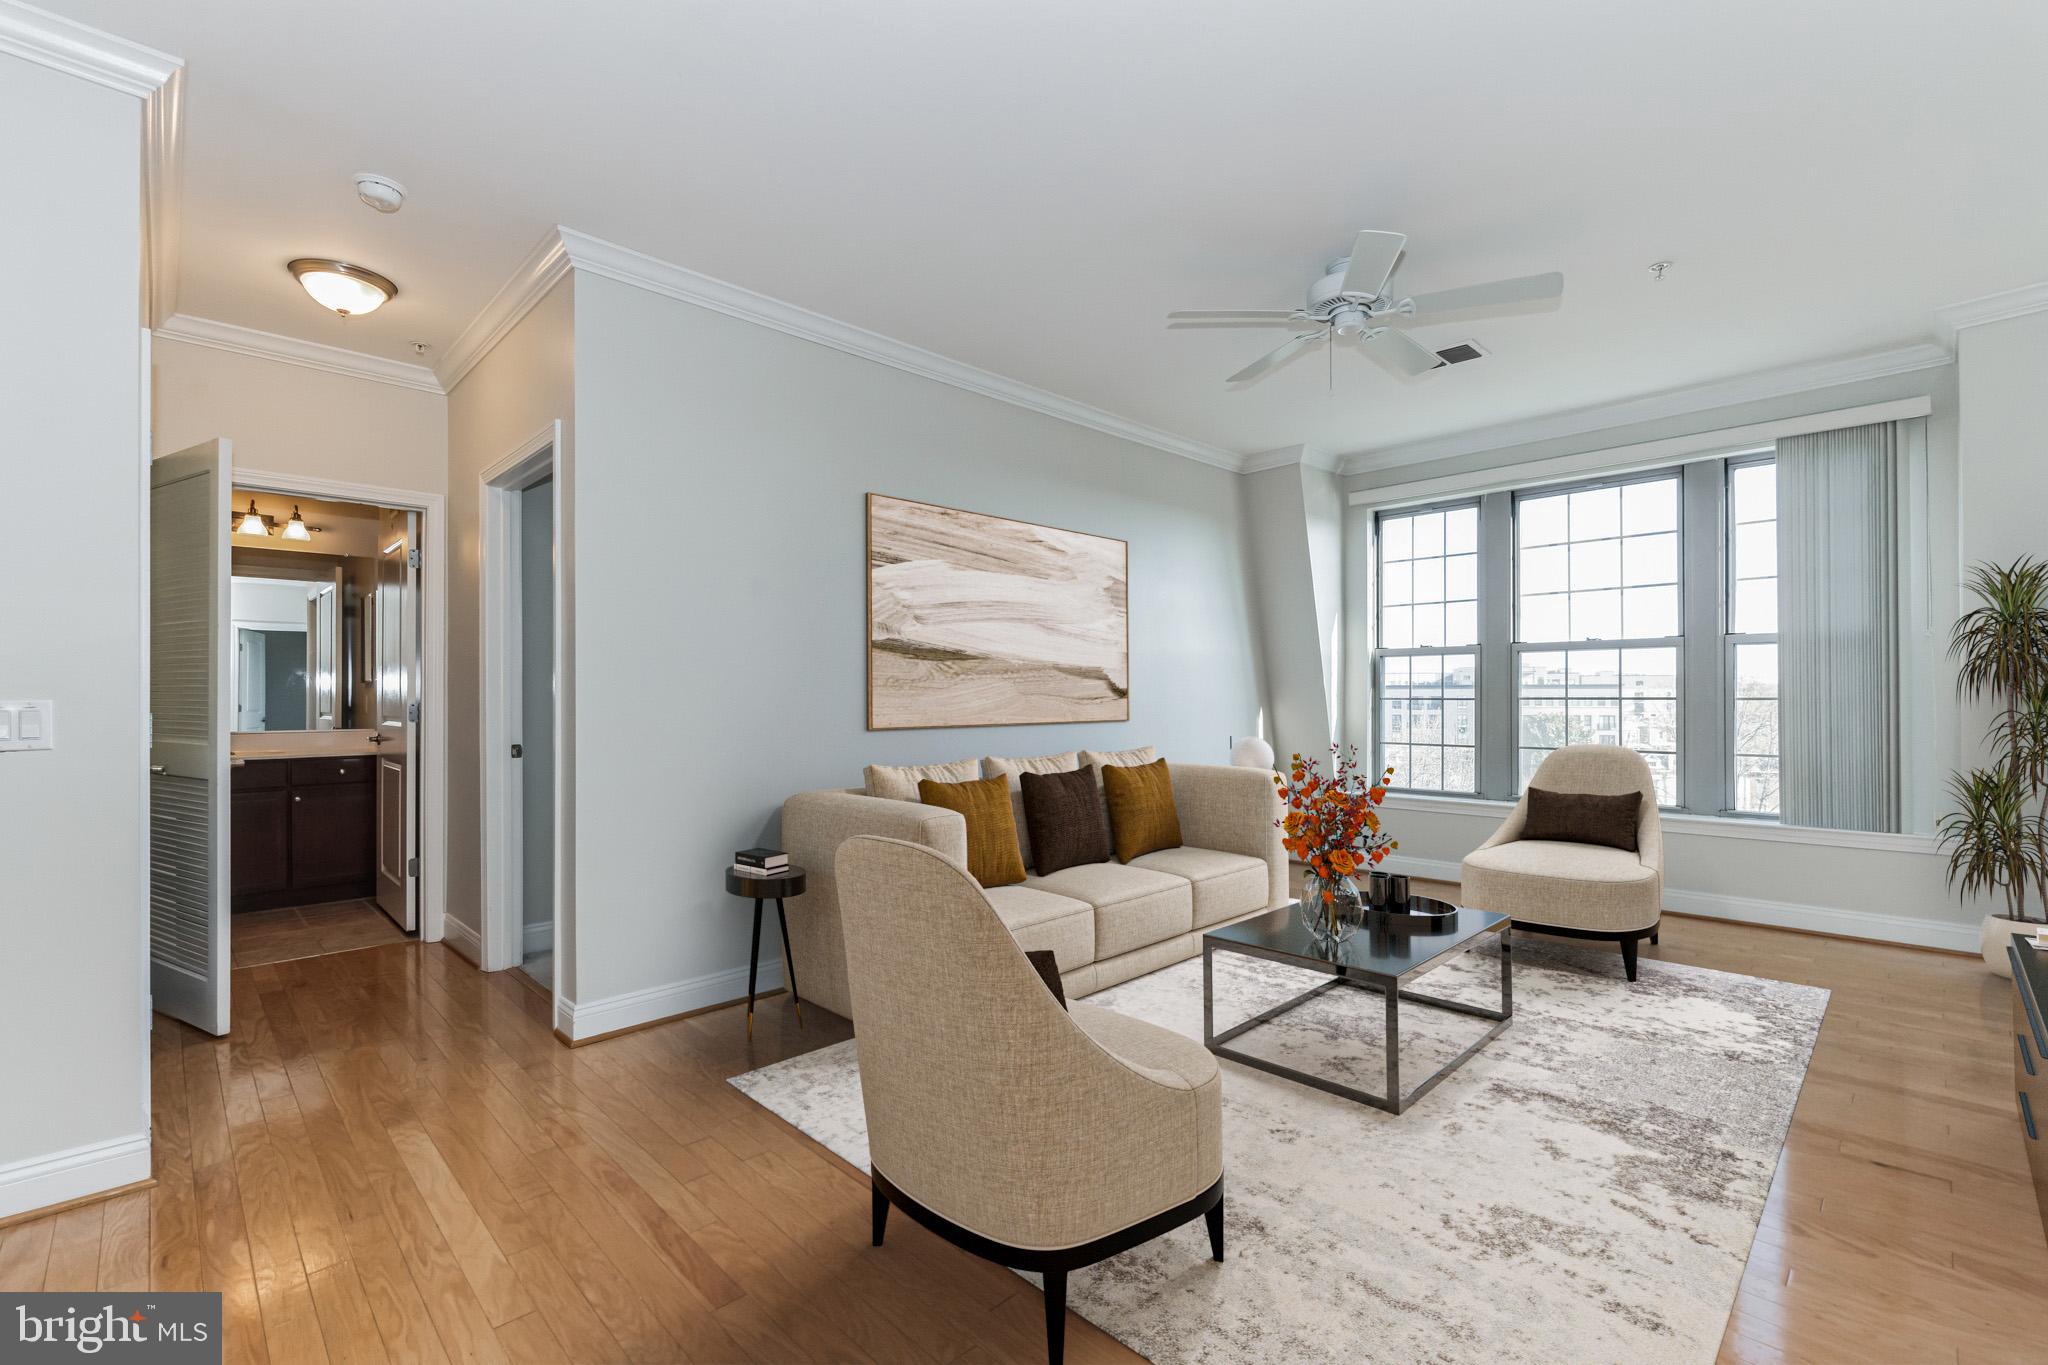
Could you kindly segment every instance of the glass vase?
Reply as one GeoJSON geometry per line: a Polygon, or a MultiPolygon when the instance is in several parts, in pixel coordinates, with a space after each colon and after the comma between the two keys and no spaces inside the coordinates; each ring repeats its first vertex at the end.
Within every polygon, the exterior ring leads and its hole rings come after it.
{"type": "Polygon", "coordinates": [[[1343,941],[1364,921],[1365,898],[1356,882],[1348,876],[1335,876],[1325,879],[1311,870],[1305,874],[1298,912],[1304,925],[1318,943],[1332,946],[1343,941]]]}

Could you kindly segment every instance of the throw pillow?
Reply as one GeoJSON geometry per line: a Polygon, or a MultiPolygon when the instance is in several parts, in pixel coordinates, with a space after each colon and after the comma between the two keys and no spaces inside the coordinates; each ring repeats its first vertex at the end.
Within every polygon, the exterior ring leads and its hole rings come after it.
{"type": "Polygon", "coordinates": [[[1026,772],[1021,775],[1021,801],[1037,874],[1044,876],[1068,867],[1109,861],[1112,850],[1101,787],[1094,769],[1085,767],[1068,772],[1048,773],[1026,772]]]}
{"type": "Polygon", "coordinates": [[[1158,758],[1154,746],[1149,745],[1120,751],[1081,751],[1080,760],[1083,765],[1099,768],[1110,766],[1139,766],[1154,762],[1158,758]]]}
{"type": "Polygon", "coordinates": [[[1011,794],[1014,822],[1019,833],[1020,852],[1027,869],[1043,871],[1037,865],[1021,798],[1020,776],[1024,773],[1050,773],[1071,771],[1080,766],[1080,756],[1075,750],[1063,753],[1017,758],[986,757],[981,760],[981,777],[1005,776],[1008,780],[1011,794]]]}
{"type": "Polygon", "coordinates": [[[1025,874],[1019,849],[1006,780],[1001,777],[949,783],[923,779],[917,784],[921,803],[957,810],[966,820],[968,870],[985,889],[1024,882],[1025,874]]]}
{"type": "Polygon", "coordinates": [[[915,802],[920,800],[917,784],[924,779],[950,783],[973,781],[982,775],[977,760],[967,759],[951,763],[905,766],[868,765],[865,769],[865,793],[872,797],[915,802]]]}
{"type": "Polygon", "coordinates": [[[1164,759],[1140,766],[1107,765],[1100,769],[1117,858],[1124,864],[1153,851],[1181,847],[1182,839],[1167,763],[1164,759]]]}
{"type": "Polygon", "coordinates": [[[1052,950],[1029,950],[1025,955],[1030,963],[1062,1009],[1067,1009],[1067,1004],[1055,954],[1052,950]]]}
{"type": "Polygon", "coordinates": [[[1527,790],[1527,805],[1521,839],[1561,841],[1606,846],[1630,852],[1638,851],[1637,830],[1642,794],[1638,792],[1608,795],[1551,791],[1531,785],[1527,790]]]}

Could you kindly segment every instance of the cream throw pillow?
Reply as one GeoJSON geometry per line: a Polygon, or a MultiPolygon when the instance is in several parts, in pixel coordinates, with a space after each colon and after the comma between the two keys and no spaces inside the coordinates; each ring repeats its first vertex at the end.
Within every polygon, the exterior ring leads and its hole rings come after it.
{"type": "Polygon", "coordinates": [[[944,783],[958,783],[978,780],[982,775],[979,762],[972,758],[950,763],[904,766],[868,765],[864,770],[866,794],[872,797],[913,802],[921,800],[917,784],[923,779],[944,783]]]}
{"type": "Polygon", "coordinates": [[[1157,761],[1155,746],[1147,746],[1119,751],[1081,751],[1080,758],[1083,763],[1100,769],[1105,766],[1142,766],[1157,761]]]}
{"type": "Polygon", "coordinates": [[[984,777],[1004,776],[1007,780],[1021,855],[1028,869],[1033,865],[1022,801],[1020,775],[1026,772],[1045,774],[1075,771],[1081,766],[1081,755],[1075,751],[1019,758],[986,757],[981,760],[981,772],[984,777]]]}

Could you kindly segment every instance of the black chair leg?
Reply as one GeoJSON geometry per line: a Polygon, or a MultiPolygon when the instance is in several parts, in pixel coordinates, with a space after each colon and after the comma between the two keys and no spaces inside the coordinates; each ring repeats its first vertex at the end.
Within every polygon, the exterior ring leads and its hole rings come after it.
{"type": "Polygon", "coordinates": [[[889,1211],[889,1201],[879,1187],[871,1185],[872,1204],[871,1209],[872,1233],[872,1246],[879,1247],[883,1245],[885,1229],[889,1211]]]}
{"type": "Polygon", "coordinates": [[[1225,1259],[1224,1252],[1224,1203],[1220,1200],[1205,1213],[1205,1218],[1214,1261],[1221,1262],[1225,1259]]]}
{"type": "Polygon", "coordinates": [[[1066,1304],[1067,1272],[1063,1270],[1049,1270],[1044,1273],[1044,1294],[1046,1322],[1048,1365],[1063,1365],[1064,1343],[1064,1323],[1066,1304]]]}
{"type": "Polygon", "coordinates": [[[1632,937],[1621,940],[1621,948],[1627,981],[1633,982],[1637,981],[1638,963],[1638,940],[1632,937]]]}
{"type": "Polygon", "coordinates": [[[1660,927],[1653,927],[1650,934],[1650,943],[1654,946],[1660,943],[1660,927]]]}

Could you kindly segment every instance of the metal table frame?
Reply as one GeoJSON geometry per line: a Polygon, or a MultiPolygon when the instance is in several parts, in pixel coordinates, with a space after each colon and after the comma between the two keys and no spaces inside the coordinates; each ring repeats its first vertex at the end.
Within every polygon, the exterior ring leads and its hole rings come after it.
{"type": "Polygon", "coordinates": [[[1421,966],[1399,975],[1203,936],[1203,1042],[1211,1054],[1400,1116],[1508,1026],[1513,1014],[1511,921],[1501,920],[1421,966]],[[1377,992],[1385,998],[1386,1060],[1386,1092],[1376,1094],[1224,1046],[1232,1039],[1342,985],[1377,992]],[[1332,979],[1217,1034],[1213,1022],[1213,955],[1221,950],[1332,974],[1332,979]],[[1399,1004],[1403,999],[1497,1022],[1491,1028],[1406,1095],[1401,1091],[1399,1052],[1399,1004]],[[1407,989],[1401,983],[1426,975],[1463,954],[1492,934],[1500,935],[1500,1007],[1496,1010],[1407,989]]]}

